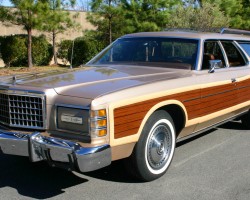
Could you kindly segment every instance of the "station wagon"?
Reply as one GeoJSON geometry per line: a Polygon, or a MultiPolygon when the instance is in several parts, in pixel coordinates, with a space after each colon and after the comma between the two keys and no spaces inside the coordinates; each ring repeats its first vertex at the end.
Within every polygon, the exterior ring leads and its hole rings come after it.
{"type": "Polygon", "coordinates": [[[236,118],[241,119],[243,124],[249,128],[250,88],[250,32],[232,29],[224,29],[219,33],[210,33],[175,30],[171,31],[136,33],[123,36],[107,47],[80,69],[69,70],[65,73],[40,73],[0,77],[0,149],[2,153],[29,157],[31,162],[45,161],[52,166],[83,172],[93,171],[110,165],[112,161],[123,159],[131,173],[143,181],[151,181],[160,177],[166,172],[172,160],[177,142],[198,134],[220,124],[236,118]]]}

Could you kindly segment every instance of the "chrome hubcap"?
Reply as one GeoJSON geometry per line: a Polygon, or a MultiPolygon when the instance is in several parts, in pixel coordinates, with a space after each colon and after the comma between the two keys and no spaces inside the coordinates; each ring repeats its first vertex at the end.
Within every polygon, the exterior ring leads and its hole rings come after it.
{"type": "Polygon", "coordinates": [[[160,169],[165,165],[168,160],[169,156],[171,152],[172,141],[170,129],[165,125],[163,124],[158,124],[160,125],[156,126],[152,132],[148,141],[147,148],[147,156],[149,164],[153,169],[160,169]]]}

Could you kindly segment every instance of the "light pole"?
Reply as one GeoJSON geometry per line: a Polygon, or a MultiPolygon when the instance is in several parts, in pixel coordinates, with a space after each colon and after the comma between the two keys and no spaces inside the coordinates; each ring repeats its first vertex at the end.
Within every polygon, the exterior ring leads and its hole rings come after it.
{"type": "Polygon", "coordinates": [[[74,47],[74,39],[72,43],[72,47],[71,58],[70,69],[72,69],[72,63],[73,59],[74,47]]]}

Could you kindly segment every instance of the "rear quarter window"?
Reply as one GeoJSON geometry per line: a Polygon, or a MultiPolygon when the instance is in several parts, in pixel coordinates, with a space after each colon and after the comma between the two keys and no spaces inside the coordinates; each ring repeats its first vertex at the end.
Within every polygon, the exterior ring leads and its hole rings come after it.
{"type": "Polygon", "coordinates": [[[239,44],[245,51],[248,55],[249,57],[250,55],[250,42],[238,42],[239,44]]]}
{"type": "Polygon", "coordinates": [[[230,67],[243,66],[247,65],[246,64],[241,52],[239,51],[233,43],[232,41],[221,41],[222,44],[227,55],[228,60],[229,64],[230,67]]]}

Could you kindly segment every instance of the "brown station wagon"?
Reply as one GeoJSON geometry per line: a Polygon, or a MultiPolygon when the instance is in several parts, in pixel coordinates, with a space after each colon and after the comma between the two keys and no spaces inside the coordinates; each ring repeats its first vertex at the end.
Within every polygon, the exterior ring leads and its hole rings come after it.
{"type": "Polygon", "coordinates": [[[173,31],[129,34],[118,39],[86,64],[84,68],[63,73],[35,74],[20,75],[11,77],[1,77],[0,82],[0,150],[5,154],[28,156],[32,162],[44,160],[53,166],[84,172],[93,171],[111,164],[115,160],[126,158],[126,163],[131,172],[143,181],[151,181],[163,175],[167,170],[173,157],[176,142],[199,133],[224,122],[236,118],[240,118],[245,126],[250,127],[250,63],[250,32],[231,29],[223,29],[221,33],[206,33],[173,31]]]}

